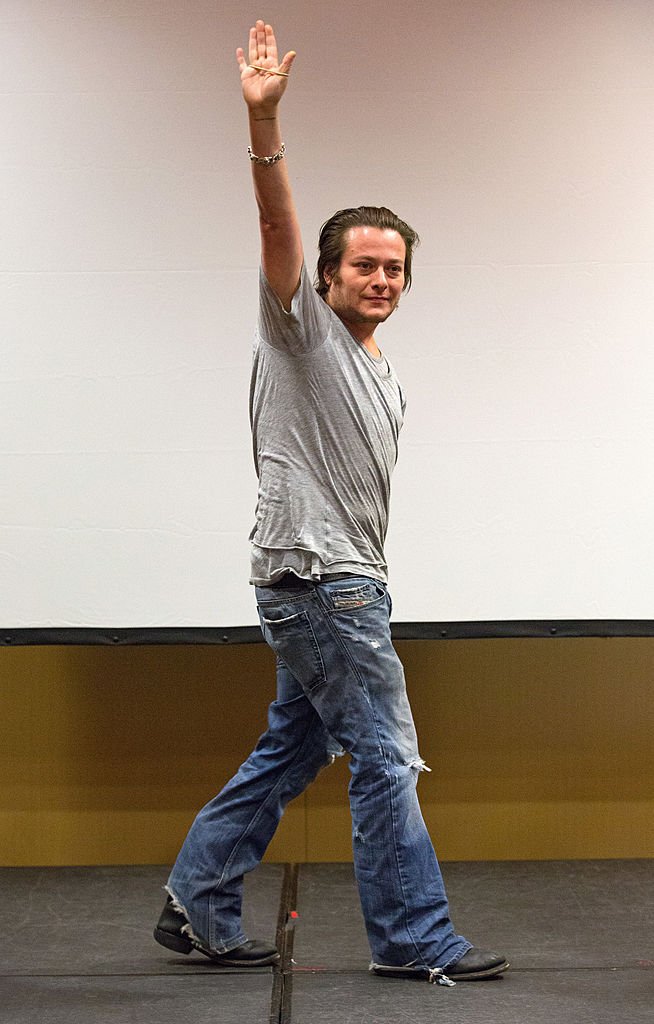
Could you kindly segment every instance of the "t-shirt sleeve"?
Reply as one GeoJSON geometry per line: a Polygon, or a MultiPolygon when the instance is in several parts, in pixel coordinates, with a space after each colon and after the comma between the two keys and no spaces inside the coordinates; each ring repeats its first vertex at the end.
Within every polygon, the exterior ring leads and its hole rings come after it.
{"type": "Polygon", "coordinates": [[[305,266],[303,264],[299,286],[293,297],[290,311],[284,310],[281,301],[271,287],[261,268],[259,278],[259,317],[258,328],[261,338],[273,347],[287,352],[292,355],[300,355],[320,347],[326,339],[329,332],[332,313],[327,305],[314,289],[311,283],[305,266]]]}

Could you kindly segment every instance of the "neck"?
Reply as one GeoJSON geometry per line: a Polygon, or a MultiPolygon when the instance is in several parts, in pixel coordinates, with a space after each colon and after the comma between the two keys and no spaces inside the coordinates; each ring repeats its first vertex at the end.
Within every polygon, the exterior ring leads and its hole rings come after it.
{"type": "MultiPolygon", "coordinates": [[[[362,331],[361,328],[358,332],[349,327],[351,332],[361,346],[365,348],[370,354],[376,358],[380,358],[381,352],[376,343],[373,334],[368,331],[362,331]]],[[[367,325],[359,325],[360,328],[367,325]]]]}
{"type": "Polygon", "coordinates": [[[361,342],[362,347],[366,348],[371,355],[376,358],[381,358],[381,351],[378,347],[373,337],[370,337],[367,342],[361,342]]]}
{"type": "Polygon", "coordinates": [[[362,347],[366,348],[368,352],[376,358],[380,356],[381,352],[376,343],[374,336],[374,330],[377,324],[364,321],[350,322],[342,317],[340,317],[344,325],[355,339],[362,347]]]}

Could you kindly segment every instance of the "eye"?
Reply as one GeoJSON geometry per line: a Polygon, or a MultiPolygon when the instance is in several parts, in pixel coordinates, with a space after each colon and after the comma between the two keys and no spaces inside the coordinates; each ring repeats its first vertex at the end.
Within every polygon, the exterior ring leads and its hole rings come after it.
{"type": "Polygon", "coordinates": [[[403,265],[393,265],[387,268],[387,273],[396,276],[402,274],[403,270],[403,265]]]}

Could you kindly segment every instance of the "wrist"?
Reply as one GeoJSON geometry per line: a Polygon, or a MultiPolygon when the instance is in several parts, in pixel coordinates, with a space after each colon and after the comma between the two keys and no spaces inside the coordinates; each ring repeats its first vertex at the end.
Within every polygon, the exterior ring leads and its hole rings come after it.
{"type": "Polygon", "coordinates": [[[248,113],[250,121],[274,121],[278,119],[278,112],[277,105],[273,106],[265,105],[258,105],[254,106],[248,106],[248,113]]]}

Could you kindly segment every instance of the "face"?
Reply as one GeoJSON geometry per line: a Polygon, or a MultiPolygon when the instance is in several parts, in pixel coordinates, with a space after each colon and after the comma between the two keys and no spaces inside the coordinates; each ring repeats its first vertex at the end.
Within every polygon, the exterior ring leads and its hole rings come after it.
{"type": "Polygon", "coordinates": [[[349,229],[346,235],[346,245],[339,269],[330,277],[326,275],[329,287],[325,300],[356,337],[375,328],[373,326],[386,320],[398,304],[404,283],[405,242],[396,230],[362,226],[349,229]]]}

